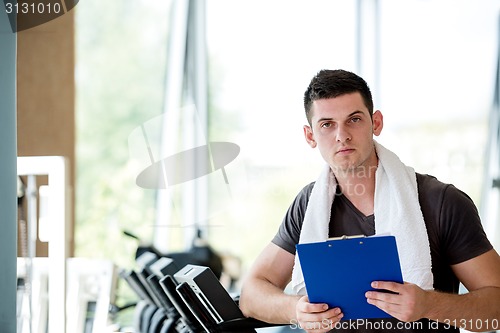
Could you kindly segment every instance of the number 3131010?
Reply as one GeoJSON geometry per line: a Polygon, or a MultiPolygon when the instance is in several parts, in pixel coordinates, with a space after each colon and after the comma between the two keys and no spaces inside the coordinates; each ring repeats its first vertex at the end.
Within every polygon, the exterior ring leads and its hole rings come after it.
{"type": "Polygon", "coordinates": [[[470,328],[477,330],[495,330],[499,329],[499,320],[495,319],[489,320],[490,319],[483,320],[479,319],[475,320],[471,319],[467,320],[468,319],[458,319],[450,320],[448,319],[443,321],[448,327],[452,326],[463,329],[470,328]]]}
{"type": "Polygon", "coordinates": [[[5,5],[7,14],[51,14],[55,13],[56,14],[60,13],[62,9],[60,3],[45,4],[43,3],[27,3],[25,2],[20,4],[18,3],[13,4],[11,3],[6,3],[5,5]]]}

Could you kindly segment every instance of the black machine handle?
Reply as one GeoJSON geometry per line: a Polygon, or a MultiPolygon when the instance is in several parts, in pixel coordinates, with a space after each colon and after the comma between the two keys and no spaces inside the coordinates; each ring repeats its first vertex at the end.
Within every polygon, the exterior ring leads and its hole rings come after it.
{"type": "Polygon", "coordinates": [[[183,282],[184,283],[179,284],[176,289],[179,294],[192,313],[196,318],[200,324],[200,325],[204,327],[207,332],[214,332],[216,331],[211,329],[217,324],[216,320],[212,316],[208,310],[198,298],[191,288],[187,283],[183,282]]]}
{"type": "Polygon", "coordinates": [[[200,326],[196,318],[180,296],[176,289],[177,285],[175,281],[172,276],[168,275],[160,279],[159,283],[161,287],[177,311],[184,320],[188,326],[194,329],[199,328],[200,326]]]}

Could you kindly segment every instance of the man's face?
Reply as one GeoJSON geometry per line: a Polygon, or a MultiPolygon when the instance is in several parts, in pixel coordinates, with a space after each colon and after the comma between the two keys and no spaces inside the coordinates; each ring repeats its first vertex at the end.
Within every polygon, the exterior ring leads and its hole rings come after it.
{"type": "Polygon", "coordinates": [[[323,158],[330,166],[336,175],[340,172],[352,172],[360,168],[366,168],[377,165],[377,158],[375,152],[372,134],[379,135],[383,126],[382,114],[378,111],[373,114],[373,122],[359,92],[355,92],[332,98],[313,101],[312,110],[311,126],[304,126],[304,133],[307,141],[313,148],[318,147],[323,158]]]}

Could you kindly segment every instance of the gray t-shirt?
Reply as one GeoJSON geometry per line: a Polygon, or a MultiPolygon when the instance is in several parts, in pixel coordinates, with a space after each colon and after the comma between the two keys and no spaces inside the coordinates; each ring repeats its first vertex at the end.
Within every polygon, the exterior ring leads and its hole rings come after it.
{"type": "MultiPolygon", "coordinates": [[[[432,270],[434,278],[434,288],[440,291],[452,293],[458,293],[459,283],[450,266],[470,259],[489,251],[492,247],[485,234],[475,205],[467,195],[452,185],[440,182],[434,177],[417,173],[417,178],[419,201],[428,233],[431,250],[432,270]]],[[[365,216],[338,190],[332,205],[329,232],[329,237],[336,237],[344,235],[356,235],[363,234],[368,236],[375,234],[374,215],[365,216]]],[[[303,219],[314,183],[310,183],[300,191],[289,208],[272,242],[290,253],[295,254],[295,246],[299,240],[303,219]]],[[[417,332],[448,329],[455,330],[455,328],[426,320],[422,320],[414,324],[400,322],[394,319],[360,321],[356,323],[343,323],[343,328],[332,332],[417,332]],[[399,329],[410,327],[413,329],[399,329]]]]}

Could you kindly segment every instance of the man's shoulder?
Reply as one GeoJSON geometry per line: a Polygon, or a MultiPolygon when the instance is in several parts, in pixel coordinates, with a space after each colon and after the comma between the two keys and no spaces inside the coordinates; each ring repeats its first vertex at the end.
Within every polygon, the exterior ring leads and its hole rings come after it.
{"type": "Polygon", "coordinates": [[[467,200],[471,200],[469,196],[464,192],[459,189],[452,184],[442,182],[432,175],[416,173],[416,177],[417,181],[419,196],[420,200],[424,196],[432,202],[445,197],[449,200],[455,200],[459,198],[463,198],[467,200]]]}
{"type": "Polygon", "coordinates": [[[445,191],[451,184],[444,183],[439,180],[434,176],[426,174],[416,173],[417,184],[419,189],[419,190],[430,191],[445,191]]]}
{"type": "Polygon", "coordinates": [[[457,195],[461,195],[464,194],[451,184],[442,182],[432,175],[416,173],[416,177],[417,183],[419,200],[422,205],[422,201],[426,201],[434,206],[435,205],[442,202],[445,197],[453,197],[457,195]]]}
{"type": "Polygon", "coordinates": [[[305,212],[309,203],[309,199],[315,184],[315,182],[311,182],[303,187],[297,194],[295,198],[289,208],[289,212],[293,212],[294,214],[298,214],[301,220],[305,214],[305,212]]]}
{"type": "Polygon", "coordinates": [[[477,210],[473,201],[467,194],[456,187],[452,184],[442,182],[435,177],[430,175],[416,173],[418,188],[418,195],[420,204],[423,211],[426,210],[432,211],[440,213],[440,212],[451,211],[477,210]]]}
{"type": "Polygon", "coordinates": [[[297,199],[302,200],[303,200],[307,203],[309,199],[311,193],[314,187],[315,182],[311,182],[303,187],[297,195],[297,199]]]}
{"type": "Polygon", "coordinates": [[[309,194],[310,194],[315,184],[315,182],[314,181],[304,186],[300,193],[309,194]]]}

